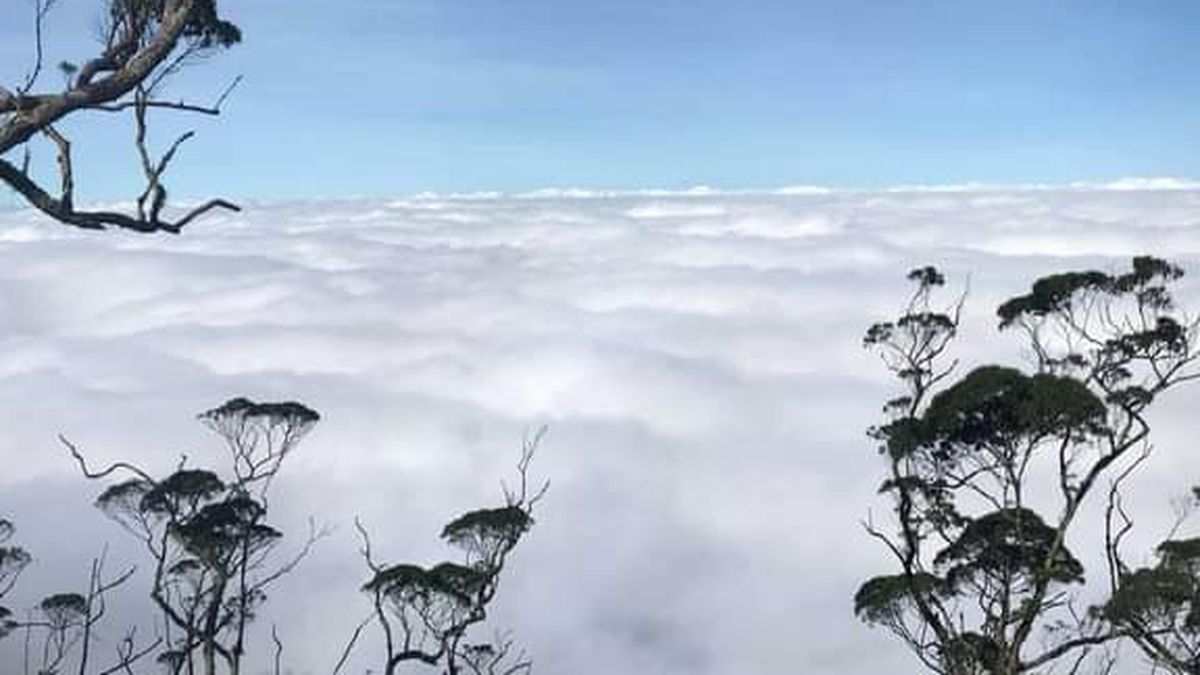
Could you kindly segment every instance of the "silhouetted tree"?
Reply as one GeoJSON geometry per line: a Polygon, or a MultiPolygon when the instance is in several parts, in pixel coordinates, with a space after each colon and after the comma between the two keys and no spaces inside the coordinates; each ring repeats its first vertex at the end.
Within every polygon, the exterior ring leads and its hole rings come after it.
{"type": "Polygon", "coordinates": [[[1110,558],[1118,571],[1118,583],[1110,599],[1096,609],[1100,616],[1128,634],[1154,665],[1168,672],[1180,675],[1195,675],[1200,673],[1200,537],[1174,538],[1187,513],[1200,504],[1200,488],[1192,488],[1191,502],[1181,515],[1169,537],[1157,546],[1157,561],[1155,565],[1131,569],[1122,559],[1119,548],[1120,539],[1133,525],[1117,501],[1109,511],[1117,525],[1108,529],[1113,533],[1110,558]]]}
{"type": "MultiPolygon", "coordinates": [[[[503,506],[469,511],[445,525],[440,537],[462,552],[459,562],[442,562],[430,567],[404,563],[387,565],[375,561],[368,534],[361,524],[356,523],[363,542],[362,555],[373,576],[362,588],[372,600],[373,612],[368,621],[373,619],[383,634],[385,652],[382,664],[384,674],[393,675],[406,662],[443,667],[446,675],[516,675],[530,672],[531,664],[524,654],[511,654],[512,641],[499,635],[493,642],[473,643],[467,640],[469,629],[487,619],[487,608],[495,596],[507,558],[533,523],[532,510],[548,489],[548,481],[532,489],[528,481],[528,471],[542,433],[524,443],[517,467],[518,483],[512,490],[505,485],[503,506]]],[[[334,672],[341,668],[364,623],[360,626],[334,672]]]]}
{"type": "MultiPolygon", "coordinates": [[[[0,601],[13,589],[19,575],[31,561],[31,555],[21,547],[6,545],[15,533],[15,526],[9,521],[0,517],[0,601]]],[[[8,634],[15,626],[12,620],[12,611],[0,603],[0,639],[8,634]]]]}
{"type": "MultiPolygon", "coordinates": [[[[855,612],[867,623],[884,626],[900,637],[930,671],[952,675],[1005,675],[1044,670],[1064,660],[1075,672],[1091,648],[1128,635],[1127,629],[1080,605],[1084,566],[1066,544],[1082,505],[1104,478],[1111,481],[1109,500],[1117,499],[1119,484],[1149,452],[1146,410],[1161,393],[1195,376],[1197,323],[1178,320],[1169,288],[1183,271],[1159,259],[1140,256],[1126,273],[1068,272],[1039,279],[1029,292],[999,306],[1000,328],[1021,330],[1033,356],[1033,373],[996,365],[980,366],[953,380],[957,364],[945,356],[958,332],[962,298],[948,310],[935,309],[931,297],[945,279],[934,267],[915,270],[908,276],[918,287],[898,320],[873,325],[864,338],[905,386],[904,394],[886,403],[887,422],[871,430],[889,469],[880,490],[893,502],[894,530],[868,521],[867,530],[890,550],[898,571],[866,581],[855,595],[855,612]]],[[[1119,534],[1097,544],[1109,553],[1119,534]]],[[[1121,574],[1110,557],[1109,577],[1115,581],[1121,574]]]]}
{"type": "MultiPolygon", "coordinates": [[[[114,577],[106,577],[104,570],[105,557],[101,555],[92,561],[86,593],[62,592],[48,595],[28,611],[23,619],[14,618],[10,611],[0,612],[0,637],[13,631],[21,631],[24,636],[24,673],[35,672],[39,675],[55,675],[63,671],[70,657],[74,657],[78,675],[88,675],[92,654],[94,628],[107,614],[107,594],[128,581],[135,571],[132,566],[114,577]],[[36,660],[36,671],[30,670],[36,660]]],[[[152,653],[161,644],[161,639],[140,644],[136,637],[136,630],[130,629],[116,645],[116,661],[105,664],[98,672],[102,675],[128,671],[132,666],[152,653]]],[[[21,567],[28,565],[33,558],[16,548],[4,549],[10,560],[18,560],[21,567]]]]}
{"type": "Polygon", "coordinates": [[[101,26],[102,47],[99,53],[81,63],[60,62],[61,87],[37,92],[47,68],[43,34],[46,18],[58,0],[34,0],[33,62],[21,83],[11,90],[0,86],[0,180],[41,212],[66,225],[89,229],[116,227],[142,232],[176,232],[197,217],[215,208],[238,210],[236,206],[220,198],[205,202],[172,221],[164,218],[163,210],[168,198],[163,178],[181,145],[194,135],[190,131],[177,138],[161,155],[153,155],[147,144],[147,122],[150,111],[159,109],[215,115],[236,81],[209,107],[158,98],[159,86],[185,64],[238,43],[242,36],[237,26],[221,17],[216,0],[103,0],[104,11],[101,26]],[[89,112],[107,115],[129,114],[135,123],[134,146],[147,185],[137,199],[136,214],[76,209],[72,145],[60,122],[89,112]],[[57,198],[30,173],[29,143],[41,135],[56,146],[59,181],[57,198]],[[19,161],[8,158],[18,150],[25,151],[19,161]]]}
{"type": "Polygon", "coordinates": [[[128,463],[120,463],[92,472],[77,449],[67,444],[86,476],[95,480],[122,470],[133,477],[108,487],[96,501],[98,508],[142,541],[153,562],[151,597],[163,615],[169,648],[159,656],[172,673],[195,672],[197,655],[204,675],[216,675],[218,657],[232,675],[239,674],[246,650],[246,630],[266,596],[266,588],[296,566],[323,532],[313,527],[298,553],[277,562],[271,556],[283,534],[266,523],[268,490],[284,459],[319,419],[319,414],[298,402],[258,403],[239,397],[202,414],[199,418],[225,442],[230,463],[230,476],[224,480],[211,470],[188,468],[182,461],[175,471],[161,480],[128,463]]]}
{"type": "MultiPolygon", "coordinates": [[[[129,462],[116,462],[102,469],[91,469],[81,451],[64,438],[60,439],[88,479],[104,479],[123,474],[128,478],[108,486],[95,501],[98,508],[140,541],[151,559],[150,596],[162,617],[161,638],[139,642],[131,629],[117,646],[117,663],[95,673],[131,672],[131,666],[152,653],[171,675],[240,675],[247,650],[247,628],[267,598],[267,587],[296,568],[325,531],[311,524],[307,540],[292,554],[281,559],[273,555],[283,534],[266,523],[269,490],[284,461],[321,417],[300,402],[260,403],[237,397],[200,415],[200,420],[221,438],[227,451],[228,471],[223,476],[212,470],[189,467],[185,458],[162,479],[129,462]]],[[[523,652],[514,652],[512,639],[502,633],[485,642],[468,640],[468,630],[484,622],[509,555],[533,523],[532,512],[549,484],[529,485],[529,467],[541,434],[523,444],[514,487],[503,484],[504,505],[467,512],[444,526],[442,538],[462,553],[460,560],[426,567],[405,564],[385,565],[375,561],[365,528],[355,522],[363,539],[362,554],[373,574],[362,589],[372,600],[371,612],[355,630],[333,671],[340,672],[366,625],[374,622],[383,634],[386,651],[383,670],[391,675],[405,662],[444,667],[447,674],[526,675],[532,664],[523,652]]],[[[69,661],[76,664],[78,675],[88,675],[92,627],[104,616],[106,594],[132,577],[132,567],[113,578],[103,576],[103,555],[94,561],[87,593],[61,593],[49,596],[33,609],[29,619],[4,625],[41,636],[40,672],[57,673],[69,661]]],[[[6,591],[30,557],[18,548],[0,548],[1,560],[15,561],[0,569],[0,591],[6,591]]],[[[279,669],[283,646],[274,630],[276,673],[279,669]]],[[[6,520],[0,530],[0,544],[13,533],[6,520]]]]}

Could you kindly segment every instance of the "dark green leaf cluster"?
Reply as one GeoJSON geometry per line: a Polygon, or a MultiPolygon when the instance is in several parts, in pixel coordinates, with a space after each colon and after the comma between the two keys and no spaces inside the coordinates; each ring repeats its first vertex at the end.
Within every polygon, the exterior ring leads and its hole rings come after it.
{"type": "Polygon", "coordinates": [[[889,342],[894,334],[895,326],[892,322],[880,322],[874,324],[869,327],[863,339],[863,344],[868,347],[889,342]]]}
{"type": "Polygon", "coordinates": [[[147,527],[152,523],[185,519],[196,512],[201,506],[217,498],[228,488],[212,471],[194,469],[180,469],[161,481],[153,482],[144,478],[135,478],[111,485],[100,494],[95,503],[97,507],[109,517],[135,533],[144,534],[147,527]]]}
{"type": "Polygon", "coordinates": [[[136,467],[125,465],[136,477],[107,487],[95,501],[98,507],[145,543],[156,561],[152,597],[179,636],[165,643],[159,661],[176,669],[194,665],[198,650],[211,656],[215,652],[231,660],[231,670],[240,658],[245,630],[266,598],[265,588],[299,562],[319,535],[315,532],[297,558],[271,569],[269,553],[281,540],[283,534],[264,522],[267,516],[267,490],[285,455],[320,417],[316,412],[297,402],[260,403],[237,397],[199,415],[199,419],[221,436],[232,455],[234,468],[227,481],[211,470],[188,468],[182,464],[165,478],[156,479],[136,467]]]}
{"type": "Polygon", "coordinates": [[[180,469],[149,489],[142,498],[139,507],[143,512],[166,516],[176,516],[192,511],[200,504],[209,501],[226,490],[225,484],[212,471],[180,469]]]}
{"type": "Polygon", "coordinates": [[[944,662],[955,665],[952,672],[976,673],[980,672],[990,674],[998,672],[1002,653],[1000,645],[993,639],[973,631],[967,631],[953,637],[941,649],[944,662]]]}
{"type": "Polygon", "coordinates": [[[112,485],[97,498],[96,504],[106,514],[136,533],[152,522],[168,522],[170,534],[194,560],[185,559],[177,562],[171,569],[181,574],[192,571],[191,564],[222,568],[232,564],[248,553],[255,553],[270,545],[282,535],[278,531],[259,522],[266,513],[263,505],[242,492],[226,485],[211,471],[194,469],[180,469],[156,484],[139,478],[112,485]]]}
{"type": "Polygon", "coordinates": [[[1078,443],[1103,432],[1107,408],[1083,383],[1071,378],[1046,374],[1026,375],[1015,369],[998,366],[983,366],[972,371],[952,386],[934,396],[921,422],[922,443],[936,444],[942,459],[951,460],[958,454],[988,447],[1011,447],[1017,444],[1035,442],[1048,437],[1069,438],[1078,443]]]}
{"type": "Polygon", "coordinates": [[[242,41],[242,31],[234,24],[219,17],[216,0],[202,0],[197,5],[184,30],[184,36],[201,48],[207,48],[218,47],[227,48],[242,41]]]}
{"type": "Polygon", "coordinates": [[[1155,664],[1180,673],[1200,673],[1200,538],[1171,540],[1158,547],[1158,565],[1128,572],[1118,553],[1125,530],[1113,533],[1113,517],[1123,517],[1116,486],[1139,461],[1135,449],[1145,443],[1149,428],[1142,411],[1164,390],[1196,376],[1195,327],[1169,316],[1175,305],[1168,286],[1184,274],[1181,269],[1156,257],[1134,257],[1130,270],[1113,274],[1093,270],[1058,273],[1035,281],[1029,293],[1008,300],[997,309],[1002,328],[1018,324],[1025,332],[1038,369],[1034,374],[996,365],[980,366],[951,382],[957,363],[942,357],[958,326],[958,308],[946,315],[931,311],[929,288],[945,283],[933,267],[913,271],[908,278],[920,285],[897,321],[872,324],[864,340],[902,382],[905,390],[884,405],[887,422],[870,429],[888,463],[880,491],[890,496],[897,526],[894,535],[868,522],[869,533],[885,542],[898,563],[901,573],[871,578],[855,594],[855,614],[896,634],[935,672],[962,674],[1040,672],[1070,658],[1077,664],[1095,646],[1130,636],[1155,664]],[[1083,618],[1071,610],[1080,595],[1066,586],[1084,582],[1084,567],[1065,542],[1080,507],[1095,486],[1112,477],[1105,544],[1111,569],[1122,573],[1111,600],[1083,618]],[[1059,499],[1058,520],[1048,523],[1026,505],[1048,485],[1059,499]],[[1051,639],[1040,648],[1030,646],[1042,632],[1051,639]]]}
{"type": "Polygon", "coordinates": [[[492,540],[506,542],[516,542],[533,525],[533,520],[525,510],[516,506],[508,506],[498,508],[482,509],[469,512],[455,519],[444,527],[441,536],[453,545],[462,546],[475,542],[492,540]]]}
{"type": "Polygon", "coordinates": [[[364,591],[382,593],[394,600],[405,602],[428,593],[439,593],[459,601],[465,601],[475,596],[498,571],[497,566],[503,563],[496,556],[510,550],[533,524],[533,520],[525,510],[516,505],[497,508],[473,510],[460,516],[444,526],[441,536],[449,543],[467,551],[470,564],[466,565],[445,562],[428,569],[409,564],[394,565],[381,570],[362,587],[364,591]]]}
{"type": "Polygon", "coordinates": [[[938,269],[932,266],[925,266],[925,267],[913,269],[907,274],[907,279],[917,282],[922,289],[945,285],[945,277],[938,269]]]}
{"type": "MultiPolygon", "coordinates": [[[[242,41],[242,31],[234,24],[220,17],[216,0],[199,0],[194,7],[184,27],[183,36],[188,43],[199,49],[228,48],[242,41]]],[[[169,4],[167,0],[110,0],[109,9],[111,20],[117,25],[144,26],[143,30],[149,28],[148,22],[161,20],[169,4]]]]}
{"type": "Polygon", "coordinates": [[[1072,300],[1080,293],[1086,291],[1104,291],[1110,288],[1112,277],[1102,272],[1096,271],[1077,272],[1073,271],[1047,276],[1037,280],[1029,294],[1012,298],[1001,305],[997,310],[997,314],[1001,320],[1001,327],[1007,327],[1023,315],[1042,316],[1071,309],[1072,300]]]}
{"type": "Polygon", "coordinates": [[[1200,628],[1200,608],[1197,604],[1197,580],[1184,569],[1161,567],[1141,568],[1123,576],[1117,591],[1101,609],[1102,616],[1117,625],[1136,623],[1152,624],[1162,620],[1172,621],[1176,614],[1182,613],[1184,625],[1192,629],[1200,628]]]}
{"type": "Polygon", "coordinates": [[[1069,377],[1046,374],[1026,375],[1015,369],[997,366],[982,366],[970,372],[953,385],[935,395],[921,417],[902,417],[875,429],[872,435],[884,442],[883,447],[892,458],[900,458],[922,453],[936,462],[953,464],[965,456],[987,449],[1010,452],[1015,448],[1036,443],[1051,437],[1081,443],[1105,433],[1106,407],[1082,382],[1069,377]]]}
{"type": "Polygon", "coordinates": [[[879,322],[870,326],[863,340],[864,346],[869,347],[885,344],[893,340],[899,330],[909,331],[920,334],[934,335],[939,334],[952,334],[956,329],[956,325],[949,315],[941,312],[923,311],[916,311],[903,314],[894,322],[879,322]]]}
{"type": "Polygon", "coordinates": [[[1172,297],[1164,284],[1178,279],[1183,275],[1182,269],[1164,260],[1148,256],[1133,258],[1131,271],[1117,276],[1098,271],[1069,272],[1047,276],[1036,281],[1029,294],[1012,298],[999,307],[997,312],[1002,327],[1008,327],[1023,316],[1040,317],[1059,312],[1069,312],[1075,302],[1085,295],[1091,293],[1119,296],[1132,294],[1138,303],[1150,309],[1163,310],[1172,307],[1172,297]]]}
{"type": "Polygon", "coordinates": [[[13,546],[15,547],[0,547],[0,583],[12,577],[32,561],[31,555],[22,548],[13,546]]]}
{"type": "Polygon", "coordinates": [[[464,608],[471,606],[476,595],[488,581],[488,574],[471,567],[448,562],[444,562],[427,569],[417,565],[399,564],[383,569],[363,586],[363,590],[372,593],[379,593],[398,603],[409,603],[419,600],[426,602],[444,600],[464,608]]]}
{"type": "Polygon", "coordinates": [[[993,579],[1026,578],[1045,578],[1060,583],[1083,582],[1083,566],[1063,545],[1057,543],[1057,530],[1049,526],[1032,510],[1025,508],[1006,508],[972,519],[953,542],[937,554],[934,563],[946,569],[946,580],[954,589],[988,576],[993,579]]]}
{"type": "Polygon", "coordinates": [[[937,596],[948,597],[953,591],[943,578],[928,573],[915,573],[911,575],[902,574],[878,576],[871,579],[861,585],[854,597],[854,611],[863,621],[873,624],[899,621],[904,612],[913,607],[918,596],[937,596]]]}
{"type": "Polygon", "coordinates": [[[1165,317],[1157,317],[1155,326],[1146,330],[1129,332],[1108,340],[1105,347],[1127,359],[1183,354],[1188,345],[1186,330],[1174,318],[1165,317]]]}
{"type": "Polygon", "coordinates": [[[210,421],[262,419],[272,424],[277,424],[290,422],[299,425],[311,425],[319,421],[320,417],[318,413],[305,405],[294,401],[258,403],[243,397],[238,397],[227,401],[221,405],[199,415],[201,419],[210,421]]]}
{"type": "MultiPolygon", "coordinates": [[[[30,554],[20,547],[12,546],[0,546],[0,599],[10,589],[16,578],[21,572],[32,560],[30,554]]],[[[12,611],[0,604],[0,639],[5,636],[17,625],[10,619],[12,611]]],[[[6,542],[15,534],[15,526],[9,521],[0,517],[0,545],[6,542]]]]}
{"type": "Polygon", "coordinates": [[[201,564],[222,571],[230,571],[245,558],[270,546],[282,536],[280,532],[258,521],[266,513],[263,506],[249,497],[235,494],[219,501],[205,505],[196,512],[173,526],[171,532],[189,554],[194,555],[201,564]]]}
{"type": "Polygon", "coordinates": [[[1159,628],[1166,626],[1181,629],[1200,638],[1200,538],[1164,541],[1158,548],[1159,562],[1153,567],[1141,568],[1122,576],[1116,592],[1099,610],[1102,616],[1117,625],[1159,628]]]}
{"type": "Polygon", "coordinates": [[[391,624],[384,611],[397,619],[406,644],[404,652],[394,653],[389,649],[388,664],[395,664],[409,660],[418,660],[433,666],[444,658],[448,660],[449,672],[456,672],[455,659],[481,655],[462,642],[470,626],[485,620],[488,606],[494,596],[506,557],[532,525],[533,521],[524,502],[510,503],[503,507],[473,510],[454,519],[443,528],[441,535],[444,540],[465,552],[463,563],[443,562],[428,568],[406,562],[378,568],[368,559],[374,574],[361,588],[373,597],[378,615],[386,631],[391,624]]]}
{"type": "Polygon", "coordinates": [[[77,593],[60,593],[46,597],[39,603],[38,608],[50,626],[55,629],[61,630],[77,624],[84,619],[87,613],[87,599],[77,593]]]}
{"type": "Polygon", "coordinates": [[[0,638],[1,640],[17,627],[16,621],[11,620],[12,611],[1,605],[0,605],[0,638]]]}

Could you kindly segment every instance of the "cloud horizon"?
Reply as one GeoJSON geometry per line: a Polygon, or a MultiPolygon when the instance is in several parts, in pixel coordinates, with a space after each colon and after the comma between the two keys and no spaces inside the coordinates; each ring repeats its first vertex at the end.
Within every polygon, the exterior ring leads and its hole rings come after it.
{"type": "MultiPolygon", "coordinates": [[[[1135,254],[1162,254],[1186,268],[1180,299],[1200,307],[1200,182],[1159,177],[1057,186],[954,186],[851,190],[796,186],[765,191],[554,191],[484,196],[421,194],[399,198],[270,203],[204,219],[179,237],[81,233],[47,222],[29,210],[0,211],[0,422],[0,515],[14,519],[19,541],[38,557],[9,604],[21,606],[80,582],[88,558],[108,543],[111,569],[141,560],[126,536],[89,505],[101,486],[84,480],[54,439],[62,432],[98,462],[126,459],[165,471],[184,453],[198,466],[219,462],[219,447],[193,416],[233,396],[304,401],[325,418],[284,467],[276,491],[277,520],[294,546],[311,516],[336,530],[271,596],[258,630],[279,624],[287,667],[298,673],[326,673],[368,604],[357,590],[365,577],[351,523],[361,516],[387,560],[429,563],[449,555],[435,536],[449,518],[498,500],[524,436],[545,424],[550,429],[533,469],[553,485],[499,592],[494,622],[535,658],[535,672],[706,674],[833,672],[855,675],[912,669],[913,662],[889,636],[861,625],[851,614],[851,595],[861,580],[886,569],[886,556],[858,527],[862,517],[888,508],[874,493],[883,470],[864,432],[894,389],[882,367],[860,344],[867,324],[891,316],[905,299],[904,273],[924,263],[942,267],[955,291],[969,286],[966,328],[955,353],[966,363],[1023,363],[1018,342],[995,333],[994,306],[1042,275],[1077,268],[1117,269],[1135,254]]],[[[1154,428],[1160,451],[1136,480],[1132,507],[1145,514],[1147,543],[1197,466],[1181,452],[1194,432],[1187,391],[1164,400],[1154,428]]],[[[124,592],[117,616],[147,623],[139,590],[124,592]]],[[[365,643],[350,673],[374,663],[365,643]]],[[[0,659],[13,658],[13,645],[0,643],[0,659]]]]}

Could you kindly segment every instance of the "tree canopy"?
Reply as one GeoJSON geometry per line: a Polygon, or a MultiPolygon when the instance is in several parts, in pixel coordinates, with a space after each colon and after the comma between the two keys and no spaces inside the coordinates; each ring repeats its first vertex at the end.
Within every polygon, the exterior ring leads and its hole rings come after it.
{"type": "Polygon", "coordinates": [[[936,309],[931,298],[946,278],[932,266],[915,270],[907,277],[918,286],[899,318],[869,327],[863,344],[879,353],[904,389],[883,407],[889,419],[870,430],[888,467],[881,488],[892,504],[891,528],[868,521],[867,530],[891,553],[896,571],[865,581],[854,598],[855,613],[867,623],[886,627],[900,638],[930,671],[947,675],[1010,675],[1040,671],[1062,661],[1079,666],[1097,647],[1131,637],[1159,665],[1194,663],[1199,611],[1193,609],[1200,550],[1194,540],[1170,540],[1160,545],[1158,566],[1132,571],[1121,562],[1121,543],[1129,523],[1121,521],[1120,486],[1149,453],[1147,408],[1164,392],[1199,376],[1195,352],[1198,324],[1176,310],[1170,286],[1183,275],[1178,267],[1157,258],[1137,257],[1127,272],[1073,271],[1042,277],[1026,293],[1002,303],[996,312],[1002,330],[1020,330],[1032,356],[1032,372],[1001,364],[982,364],[959,376],[959,362],[946,357],[959,332],[963,297],[946,309],[936,309]],[[1087,499],[1107,499],[1102,541],[1085,542],[1110,564],[1101,573],[1114,593],[1108,603],[1090,608],[1083,589],[1088,578],[1081,559],[1067,542],[1079,528],[1081,507],[1087,499]],[[1174,637],[1169,646],[1162,644],[1168,630],[1174,637]]]}

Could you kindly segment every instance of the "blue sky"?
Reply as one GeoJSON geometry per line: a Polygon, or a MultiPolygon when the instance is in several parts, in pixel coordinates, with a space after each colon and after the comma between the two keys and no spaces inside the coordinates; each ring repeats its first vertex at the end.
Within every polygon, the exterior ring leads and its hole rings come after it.
{"type": "MultiPolygon", "coordinates": [[[[594,0],[223,0],[223,11],[245,28],[246,44],[179,77],[172,93],[204,101],[236,73],[246,78],[220,121],[183,120],[202,132],[181,158],[173,183],[181,194],[225,193],[269,198],[404,194],[424,190],[520,190],[548,186],[616,187],[763,187],[804,183],[865,187],[906,183],[1068,181],[1135,175],[1200,175],[1200,43],[1200,5],[1192,0],[844,0],[832,1],[594,0]]],[[[77,143],[87,188],[100,197],[125,195],[135,176],[112,169],[112,159],[126,156],[124,127],[105,118],[109,132],[77,143]]],[[[56,31],[51,58],[79,58],[99,8],[96,0],[63,0],[50,28],[56,31]]],[[[20,73],[25,0],[0,8],[0,73],[10,82],[20,73]]]]}

